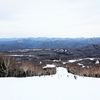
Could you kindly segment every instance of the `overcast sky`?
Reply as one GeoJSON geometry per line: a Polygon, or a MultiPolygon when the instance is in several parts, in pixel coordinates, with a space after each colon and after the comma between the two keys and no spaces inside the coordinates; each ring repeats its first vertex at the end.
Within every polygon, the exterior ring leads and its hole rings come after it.
{"type": "Polygon", "coordinates": [[[100,37],[100,0],[0,0],[0,38],[15,37],[73,37],[100,37]]]}

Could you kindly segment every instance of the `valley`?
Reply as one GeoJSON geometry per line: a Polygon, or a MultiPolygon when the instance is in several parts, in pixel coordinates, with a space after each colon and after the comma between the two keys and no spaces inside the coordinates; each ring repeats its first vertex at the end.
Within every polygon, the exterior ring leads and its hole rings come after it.
{"type": "Polygon", "coordinates": [[[77,49],[42,49],[27,49],[9,50],[8,51],[4,50],[0,51],[1,58],[0,58],[1,60],[0,65],[1,63],[0,76],[3,77],[21,77],[36,76],[49,75],[56,74],[56,68],[58,67],[62,67],[67,69],[69,73],[71,73],[75,75],[91,77],[100,77],[100,57],[100,49],[99,45],[90,45],[85,47],[77,49]],[[54,68],[50,68],[50,65],[54,65],[56,67],[54,68]],[[45,68],[45,69],[42,67],[49,65],[49,68],[45,68]],[[99,63],[96,63],[97,62],[99,63]]]}

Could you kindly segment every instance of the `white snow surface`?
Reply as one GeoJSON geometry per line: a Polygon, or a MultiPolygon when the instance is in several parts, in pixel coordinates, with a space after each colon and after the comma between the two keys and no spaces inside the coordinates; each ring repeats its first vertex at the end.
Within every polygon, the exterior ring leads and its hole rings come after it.
{"type": "Polygon", "coordinates": [[[68,62],[72,63],[77,61],[81,61],[83,59],[76,59],[74,60],[68,60],[68,62]]]}
{"type": "Polygon", "coordinates": [[[99,60],[98,59],[95,63],[95,64],[99,64],[99,60]]]}
{"type": "Polygon", "coordinates": [[[86,67],[83,65],[85,64],[78,63],[79,66],[82,66],[82,68],[86,67]]]}
{"type": "Polygon", "coordinates": [[[14,57],[21,56],[19,57],[27,56],[31,57],[35,55],[5,55],[8,56],[16,56],[14,57]]]}
{"type": "Polygon", "coordinates": [[[54,68],[56,66],[52,64],[47,64],[47,65],[42,68],[54,68]]]}
{"type": "Polygon", "coordinates": [[[85,59],[94,60],[96,58],[83,58],[85,59]]]}
{"type": "Polygon", "coordinates": [[[98,78],[94,78],[82,77],[76,76],[79,78],[75,79],[74,80],[74,75],[67,73],[67,70],[64,68],[58,67],[57,70],[57,74],[55,75],[48,76],[36,77],[18,78],[0,78],[0,99],[3,100],[100,100],[100,79],[98,78]]]}

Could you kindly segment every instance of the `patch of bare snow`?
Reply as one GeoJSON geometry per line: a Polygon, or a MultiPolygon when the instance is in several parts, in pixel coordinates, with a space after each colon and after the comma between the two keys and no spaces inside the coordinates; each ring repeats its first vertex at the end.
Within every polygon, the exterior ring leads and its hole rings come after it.
{"type": "Polygon", "coordinates": [[[95,63],[95,64],[99,64],[99,60],[98,59],[95,63]]]}
{"type": "Polygon", "coordinates": [[[74,60],[68,60],[68,62],[72,63],[77,61],[81,61],[83,59],[76,59],[74,60]]]}
{"type": "Polygon", "coordinates": [[[33,57],[35,55],[5,55],[8,56],[13,56],[17,57],[18,56],[23,57],[24,56],[33,57]]]}
{"type": "Polygon", "coordinates": [[[51,64],[48,64],[42,68],[52,68],[57,67],[55,65],[51,64]]]}
{"type": "Polygon", "coordinates": [[[41,66],[42,62],[42,61],[40,61],[39,63],[41,66]]]}
{"type": "Polygon", "coordinates": [[[78,63],[79,67],[80,66],[84,64],[78,63]]]}
{"type": "Polygon", "coordinates": [[[58,60],[53,60],[53,62],[58,62],[62,60],[60,59],[58,60]]]}
{"type": "Polygon", "coordinates": [[[83,58],[85,59],[94,60],[96,58],[83,58]]]}
{"type": "Polygon", "coordinates": [[[66,64],[68,62],[62,62],[62,64],[66,64]]]}
{"type": "Polygon", "coordinates": [[[82,66],[82,68],[86,67],[84,64],[78,63],[79,66],[82,66]]]}

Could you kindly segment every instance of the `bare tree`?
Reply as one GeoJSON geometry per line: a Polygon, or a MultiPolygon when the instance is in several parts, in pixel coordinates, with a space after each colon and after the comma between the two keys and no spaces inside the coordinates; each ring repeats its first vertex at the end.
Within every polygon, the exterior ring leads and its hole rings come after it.
{"type": "Polygon", "coordinates": [[[11,66],[12,62],[10,57],[2,56],[0,60],[0,62],[1,72],[5,73],[5,77],[7,77],[9,72],[9,70],[11,66]]]}

